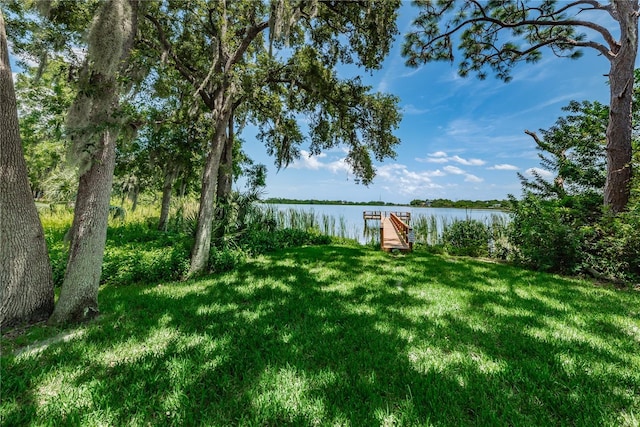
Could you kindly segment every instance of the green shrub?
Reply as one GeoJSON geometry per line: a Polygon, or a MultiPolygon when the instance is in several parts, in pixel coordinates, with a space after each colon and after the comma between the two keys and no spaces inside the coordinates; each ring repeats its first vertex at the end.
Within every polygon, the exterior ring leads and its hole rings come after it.
{"type": "Polygon", "coordinates": [[[490,232],[486,225],[477,220],[468,219],[464,220],[455,221],[444,230],[443,235],[444,246],[449,253],[456,255],[463,255],[476,257],[483,256],[487,256],[489,252],[489,246],[490,232]]]}
{"type": "Polygon", "coordinates": [[[173,281],[178,280],[184,276],[188,270],[189,264],[189,251],[184,245],[152,247],[130,244],[116,246],[107,246],[103,260],[102,283],[116,285],[124,285],[134,283],[156,283],[164,281],[173,281]]]}
{"type": "MultiPolygon", "coordinates": [[[[192,219],[187,218],[181,222],[176,219],[170,231],[160,231],[155,228],[157,221],[148,221],[148,217],[134,220],[119,221],[110,224],[107,233],[107,239],[103,261],[101,283],[112,285],[125,285],[135,283],[154,283],[179,280],[187,275],[189,269],[190,259],[189,253],[194,239],[190,236],[192,219]]],[[[213,246],[209,258],[210,272],[222,272],[231,270],[245,261],[247,255],[255,255],[295,246],[326,244],[331,243],[331,238],[314,229],[307,231],[296,229],[275,229],[276,224],[272,216],[264,215],[250,224],[243,224],[244,231],[240,230],[223,241],[222,248],[213,246]]],[[[54,216],[49,213],[44,221],[45,231],[53,272],[54,286],[62,286],[68,253],[68,243],[64,242],[64,237],[71,224],[72,215],[54,216]]]]}
{"type": "Polygon", "coordinates": [[[246,258],[245,254],[241,250],[219,249],[212,247],[209,258],[209,270],[213,273],[220,273],[233,270],[244,262],[246,258]]]}
{"type": "Polygon", "coordinates": [[[515,247],[514,261],[535,269],[570,274],[583,274],[616,281],[637,281],[640,277],[640,227],[640,209],[634,204],[630,204],[629,212],[613,215],[603,215],[601,196],[590,193],[578,194],[558,200],[542,200],[537,196],[530,194],[520,201],[513,201],[513,220],[510,225],[509,236],[509,243],[515,247]]]}
{"type": "Polygon", "coordinates": [[[583,227],[581,231],[580,251],[583,256],[580,264],[581,270],[599,278],[637,282],[640,278],[640,227],[640,215],[632,211],[614,216],[604,216],[595,226],[583,227]]]}
{"type": "Polygon", "coordinates": [[[241,247],[249,254],[254,255],[266,253],[290,247],[297,247],[307,245],[321,245],[331,243],[331,237],[323,234],[316,230],[305,231],[298,229],[287,228],[275,230],[271,232],[260,230],[254,230],[246,234],[241,241],[241,247]]]}
{"type": "Polygon", "coordinates": [[[570,273],[574,273],[579,260],[578,254],[579,235],[571,225],[566,223],[566,219],[570,217],[570,211],[566,208],[558,205],[558,201],[543,201],[532,194],[519,201],[513,200],[512,220],[509,226],[509,242],[516,248],[513,255],[516,262],[537,270],[570,273]]]}
{"type": "Polygon", "coordinates": [[[52,268],[52,272],[53,280],[54,287],[59,287],[62,285],[64,278],[68,256],[68,247],[62,242],[56,243],[58,244],[48,246],[49,255],[52,268]]]}

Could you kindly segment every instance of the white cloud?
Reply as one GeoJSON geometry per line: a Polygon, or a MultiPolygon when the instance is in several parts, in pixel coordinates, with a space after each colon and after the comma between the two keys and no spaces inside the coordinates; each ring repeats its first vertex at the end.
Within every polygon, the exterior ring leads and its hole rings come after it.
{"type": "Polygon", "coordinates": [[[421,109],[417,107],[412,104],[406,104],[403,108],[402,110],[404,114],[411,115],[419,115],[424,114],[430,111],[430,109],[421,109]]]}
{"type": "Polygon", "coordinates": [[[420,72],[423,68],[423,66],[421,66],[414,69],[411,69],[411,71],[406,72],[400,75],[401,79],[402,78],[410,77],[420,72]]]}
{"type": "Polygon", "coordinates": [[[324,164],[319,161],[319,158],[325,157],[326,155],[322,153],[315,156],[311,156],[310,153],[304,150],[300,150],[300,157],[294,160],[290,167],[294,169],[303,169],[318,170],[325,166],[324,164]]]}
{"type": "Polygon", "coordinates": [[[450,158],[450,160],[458,163],[463,165],[472,166],[480,166],[485,164],[486,162],[480,159],[464,159],[456,155],[450,158]]]}
{"type": "Polygon", "coordinates": [[[442,171],[438,170],[432,171],[410,171],[405,165],[399,164],[386,164],[376,168],[377,179],[387,182],[393,183],[393,187],[385,184],[384,188],[404,196],[415,196],[424,194],[425,190],[432,189],[440,189],[442,186],[433,182],[432,177],[438,177],[446,175],[442,171]]]}
{"type": "Polygon", "coordinates": [[[484,179],[471,174],[466,174],[465,181],[466,182],[472,182],[476,183],[483,182],[484,180],[484,179]]]}
{"type": "Polygon", "coordinates": [[[535,168],[530,168],[525,171],[525,176],[529,177],[533,177],[534,172],[544,179],[551,179],[555,176],[554,175],[553,173],[545,169],[534,167],[535,168]]]}
{"type": "Polygon", "coordinates": [[[388,72],[381,78],[376,88],[376,91],[382,93],[388,93],[390,84],[389,83],[391,79],[388,72]]]}
{"type": "Polygon", "coordinates": [[[516,171],[520,169],[516,166],[508,164],[497,164],[493,166],[486,169],[493,170],[499,170],[516,171]]]}
{"type": "Polygon", "coordinates": [[[481,166],[487,163],[483,160],[474,158],[465,159],[457,155],[452,156],[448,156],[446,152],[440,151],[430,154],[425,158],[416,158],[415,160],[419,162],[440,163],[444,163],[453,162],[461,164],[467,166],[481,166]]]}
{"type": "Polygon", "coordinates": [[[381,166],[376,169],[376,173],[377,177],[387,179],[392,179],[396,172],[399,171],[406,170],[406,166],[399,164],[386,164],[381,166]]]}
{"type": "Polygon", "coordinates": [[[556,58],[550,55],[539,62],[534,64],[528,64],[525,66],[517,67],[511,75],[513,79],[513,82],[534,82],[543,81],[549,74],[549,68],[553,66],[552,62],[556,58]]]}
{"type": "Polygon", "coordinates": [[[503,120],[511,120],[517,117],[525,115],[529,115],[534,112],[546,109],[552,106],[560,103],[564,103],[571,100],[579,98],[583,96],[583,92],[574,92],[572,93],[558,96],[548,100],[543,101],[527,109],[518,111],[513,114],[503,117],[503,120]]]}
{"type": "Polygon", "coordinates": [[[351,173],[351,169],[344,158],[340,158],[330,162],[323,162],[320,160],[327,157],[327,153],[322,153],[315,155],[311,155],[307,150],[300,150],[300,157],[293,162],[289,167],[293,169],[322,170],[322,169],[327,170],[335,174],[341,172],[351,173]]]}
{"type": "Polygon", "coordinates": [[[458,175],[465,174],[465,172],[461,169],[457,167],[453,166],[446,166],[442,168],[449,174],[454,174],[458,175]]]}
{"type": "Polygon", "coordinates": [[[351,167],[347,163],[345,158],[342,158],[337,160],[330,163],[324,165],[324,167],[332,172],[332,173],[336,174],[340,172],[349,173],[349,175],[352,171],[351,172],[351,167]]]}
{"type": "MultiPolygon", "coordinates": [[[[457,69],[451,68],[445,73],[441,74],[438,83],[443,84],[447,84],[452,85],[454,84],[458,87],[454,87],[454,90],[460,87],[471,85],[474,83],[474,79],[470,78],[461,77],[458,73],[457,69]]],[[[478,84],[477,80],[475,83],[478,84]]]]}
{"type": "Polygon", "coordinates": [[[414,159],[419,162],[439,163],[446,163],[450,160],[449,159],[440,157],[436,157],[432,158],[423,158],[425,159],[419,158],[414,159]]]}
{"type": "Polygon", "coordinates": [[[450,137],[465,138],[472,138],[478,135],[487,135],[493,133],[495,129],[495,125],[488,123],[483,126],[478,124],[477,120],[458,118],[449,122],[445,130],[445,134],[450,137]]]}

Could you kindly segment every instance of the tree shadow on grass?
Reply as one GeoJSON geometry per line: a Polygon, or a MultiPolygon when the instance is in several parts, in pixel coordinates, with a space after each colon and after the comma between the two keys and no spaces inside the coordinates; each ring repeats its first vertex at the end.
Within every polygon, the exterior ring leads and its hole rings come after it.
{"type": "Polygon", "coordinates": [[[334,246],[288,250],[262,258],[235,272],[196,281],[155,286],[110,288],[101,292],[104,319],[77,341],[50,348],[41,354],[8,360],[8,374],[22,377],[2,394],[17,403],[4,413],[8,421],[38,420],[42,423],[80,423],[101,420],[109,424],[242,425],[325,424],[376,425],[382,424],[501,425],[607,424],[615,422],[620,412],[638,407],[639,377],[626,372],[638,371],[637,342],[626,333],[606,327],[614,316],[624,316],[638,297],[599,290],[593,292],[574,282],[503,266],[457,261],[417,253],[397,258],[360,248],[334,246]],[[581,327],[586,335],[562,339],[562,326],[581,327]],[[611,335],[623,349],[602,345],[611,335]],[[597,321],[579,314],[594,309],[597,321]],[[60,395],[66,384],[77,396],[60,395]],[[615,368],[626,361],[629,370],[615,368]]]}

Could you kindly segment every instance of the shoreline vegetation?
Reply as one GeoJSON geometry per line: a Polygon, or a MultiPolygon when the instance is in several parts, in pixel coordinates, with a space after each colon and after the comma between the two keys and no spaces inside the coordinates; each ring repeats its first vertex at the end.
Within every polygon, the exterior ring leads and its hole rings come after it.
{"type": "Polygon", "coordinates": [[[424,199],[426,200],[415,199],[408,203],[399,203],[387,202],[379,200],[378,201],[358,202],[342,200],[295,199],[273,197],[262,200],[262,203],[271,204],[289,204],[312,205],[341,205],[364,206],[387,206],[412,207],[445,208],[472,209],[485,209],[508,210],[510,205],[509,200],[464,200],[436,199],[424,199]]]}

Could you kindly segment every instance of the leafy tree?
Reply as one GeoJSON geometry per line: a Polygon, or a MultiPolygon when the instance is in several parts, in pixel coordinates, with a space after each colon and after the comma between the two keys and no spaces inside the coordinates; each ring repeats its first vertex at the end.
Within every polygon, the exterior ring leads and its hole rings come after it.
{"type": "Polygon", "coordinates": [[[537,172],[533,170],[534,180],[529,179],[518,173],[524,189],[545,197],[553,196],[562,198],[569,194],[579,194],[588,191],[602,194],[606,179],[605,151],[608,108],[600,103],[585,101],[581,103],[573,101],[562,110],[573,113],[564,117],[560,117],[552,127],[546,130],[540,130],[542,137],[531,131],[525,131],[536,143],[542,167],[546,170],[557,174],[553,182],[549,182],[537,172]]]}
{"type": "Polygon", "coordinates": [[[53,309],[54,300],[52,272],[43,231],[29,184],[26,165],[20,137],[16,100],[7,44],[3,12],[0,9],[0,100],[0,179],[0,327],[9,326],[21,322],[30,322],[46,319],[53,309]]]}
{"type": "MultiPolygon", "coordinates": [[[[553,181],[546,180],[539,174],[530,179],[521,176],[525,197],[521,200],[511,199],[513,220],[510,224],[509,239],[515,249],[513,256],[515,260],[533,268],[570,273],[588,274],[600,279],[636,281],[640,274],[640,239],[635,231],[640,225],[640,214],[637,195],[638,176],[633,176],[631,184],[632,192],[626,211],[613,215],[602,209],[603,188],[605,181],[605,130],[607,126],[608,108],[596,102],[572,102],[564,109],[571,114],[558,119],[550,129],[541,131],[542,138],[532,132],[526,131],[537,141],[542,167],[557,174],[553,181]]],[[[638,111],[634,110],[634,129],[637,129],[638,111]]],[[[637,136],[633,142],[637,151],[637,136]]],[[[635,92],[637,98],[639,92],[636,87],[635,92]]],[[[633,157],[636,163],[638,154],[633,157]]]]}
{"type": "Polygon", "coordinates": [[[190,114],[184,105],[176,105],[172,102],[168,102],[162,109],[153,108],[147,113],[148,121],[146,128],[142,132],[140,140],[143,144],[142,150],[136,158],[135,163],[150,165],[154,183],[160,183],[162,192],[161,211],[158,228],[162,230],[166,229],[174,186],[177,181],[194,183],[198,178],[204,148],[210,132],[207,127],[208,123],[201,114],[194,115],[190,114]],[[173,110],[169,109],[174,106],[173,110]]]}
{"type": "Polygon", "coordinates": [[[16,95],[19,107],[20,129],[29,175],[30,184],[35,198],[44,198],[48,201],[61,202],[69,202],[75,193],[74,185],[77,177],[64,161],[67,145],[64,124],[66,115],[73,99],[74,91],[68,80],[69,64],[57,58],[50,58],[45,67],[31,67],[25,72],[18,75],[16,86],[16,95]]]}
{"type": "Polygon", "coordinates": [[[348,161],[357,176],[366,183],[372,179],[371,152],[380,159],[393,154],[392,148],[398,141],[391,133],[399,121],[395,97],[372,94],[358,79],[340,81],[333,70],[337,63],[354,63],[371,70],[379,67],[396,32],[395,19],[399,1],[357,3],[324,1],[297,2],[275,0],[267,4],[261,1],[231,2],[157,2],[145,15],[144,41],[147,51],[171,64],[191,86],[210,112],[213,130],[204,169],[195,243],[192,252],[190,274],[203,272],[208,262],[215,202],[223,153],[229,153],[235,140],[231,134],[234,113],[243,103],[261,129],[260,135],[279,166],[285,166],[299,154],[298,146],[304,139],[295,114],[310,115],[313,153],[343,143],[349,147],[348,161]],[[269,40],[264,39],[268,28],[269,40]]]}
{"type": "Polygon", "coordinates": [[[87,43],[84,39],[87,28],[93,18],[93,14],[101,0],[70,1],[50,0],[27,1],[19,0],[2,0],[7,12],[7,36],[11,40],[13,54],[20,58],[19,64],[23,67],[31,63],[38,64],[38,71],[35,75],[37,80],[46,69],[51,60],[56,61],[62,60],[69,65],[69,77],[74,77],[83,61],[83,51],[77,48],[87,43]]]}
{"type": "Polygon", "coordinates": [[[635,60],[638,48],[638,26],[639,6],[637,0],[611,0],[604,4],[594,0],[578,0],[570,2],[511,0],[460,0],[432,1],[415,1],[421,10],[414,22],[415,30],[408,34],[403,49],[408,65],[415,66],[423,62],[443,60],[453,61],[458,48],[463,58],[459,63],[459,75],[464,76],[473,71],[481,78],[486,77],[486,68],[492,69],[498,77],[506,81],[511,80],[510,71],[517,62],[535,62],[541,58],[541,48],[550,48],[555,55],[576,58],[581,55],[580,47],[593,49],[610,62],[609,82],[610,86],[609,120],[607,131],[607,172],[603,202],[615,212],[624,211],[629,200],[632,171],[632,129],[631,116],[635,60]],[[600,12],[603,18],[612,18],[618,25],[619,37],[598,22],[602,19],[594,14],[594,19],[582,19],[584,11],[600,12]],[[460,43],[455,47],[451,37],[460,33],[460,43]],[[594,37],[590,38],[580,30],[589,30],[594,37]]]}

